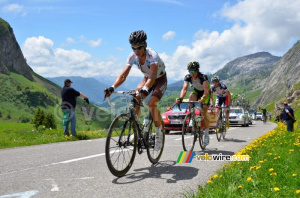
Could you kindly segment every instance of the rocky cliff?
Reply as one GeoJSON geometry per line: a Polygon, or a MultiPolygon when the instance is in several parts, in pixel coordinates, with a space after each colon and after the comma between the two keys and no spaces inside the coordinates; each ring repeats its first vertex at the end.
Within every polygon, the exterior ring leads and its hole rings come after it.
{"type": "Polygon", "coordinates": [[[0,19],[0,73],[8,74],[11,72],[15,72],[20,74],[24,76],[29,80],[33,80],[32,71],[32,70],[27,64],[20,47],[16,40],[15,36],[11,27],[6,21],[1,18],[0,19]]]}
{"type": "Polygon", "coordinates": [[[273,70],[267,80],[267,82],[264,87],[262,92],[257,101],[257,103],[262,104],[266,104],[285,96],[292,88],[294,84],[300,82],[300,41],[298,41],[288,52],[284,54],[284,55],[276,64],[273,70]]]}
{"type": "Polygon", "coordinates": [[[257,75],[268,76],[272,70],[274,66],[274,65],[280,58],[281,57],[274,56],[267,52],[260,52],[256,53],[241,57],[235,59],[226,64],[223,68],[218,71],[215,75],[217,75],[222,79],[228,79],[233,77],[237,78],[241,76],[248,76],[257,75]]]}

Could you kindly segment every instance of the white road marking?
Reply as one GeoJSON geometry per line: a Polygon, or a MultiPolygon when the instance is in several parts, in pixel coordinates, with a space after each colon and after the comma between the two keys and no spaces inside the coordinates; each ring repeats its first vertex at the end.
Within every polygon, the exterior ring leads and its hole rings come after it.
{"type": "MultiPolygon", "coordinates": [[[[84,157],[78,158],[73,159],[60,162],[57,162],[49,164],[38,166],[36,167],[39,168],[41,168],[49,166],[57,165],[61,164],[65,164],[74,162],[84,160],[93,158],[103,156],[105,155],[105,153],[101,153],[101,154],[92,155],[84,157]]],[[[28,169],[25,169],[14,171],[9,172],[0,174],[0,176],[3,175],[11,174],[20,172],[29,170],[33,170],[37,168],[26,168],[28,169]]],[[[124,150],[120,150],[111,152],[111,153],[125,151],[130,150],[128,149],[122,149],[124,150]]],[[[1,196],[0,198],[2,198],[1,196]]]]}
{"type": "Polygon", "coordinates": [[[60,164],[64,164],[78,161],[88,159],[97,157],[105,155],[105,153],[101,153],[101,154],[92,155],[84,157],[78,158],[73,159],[60,162],[56,163],[53,163],[53,165],[60,164]]]}
{"type": "Polygon", "coordinates": [[[28,191],[12,194],[4,195],[0,196],[0,198],[17,198],[15,197],[20,198],[29,198],[37,194],[39,191],[35,190],[30,190],[32,191],[28,191]]]}
{"type": "MultiPolygon", "coordinates": [[[[184,137],[184,139],[188,139],[194,137],[192,136],[188,137],[184,137]]],[[[182,138],[177,138],[179,139],[174,139],[175,141],[182,140],[182,138]]]]}
{"type": "Polygon", "coordinates": [[[54,191],[58,192],[56,191],[59,191],[58,185],[56,184],[52,184],[52,190],[51,188],[52,193],[54,191]]]}

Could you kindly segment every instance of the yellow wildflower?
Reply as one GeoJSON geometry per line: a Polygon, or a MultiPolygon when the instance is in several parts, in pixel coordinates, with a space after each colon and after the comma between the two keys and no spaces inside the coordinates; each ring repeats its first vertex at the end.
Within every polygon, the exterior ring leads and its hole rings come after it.
{"type": "Polygon", "coordinates": [[[262,167],[260,166],[257,166],[255,167],[257,171],[258,170],[262,167]]]}
{"type": "Polygon", "coordinates": [[[209,180],[208,179],[207,183],[211,183],[213,181],[209,180]]]}
{"type": "Polygon", "coordinates": [[[216,174],[212,177],[217,178],[218,178],[218,175],[216,174]]]}
{"type": "Polygon", "coordinates": [[[242,189],[243,188],[240,184],[238,187],[238,189],[242,189]]]}
{"type": "Polygon", "coordinates": [[[292,175],[293,177],[297,176],[297,173],[293,173],[292,175]]]}
{"type": "Polygon", "coordinates": [[[227,164],[225,164],[221,166],[223,167],[221,168],[225,168],[227,165],[227,164]]]}
{"type": "Polygon", "coordinates": [[[224,176],[222,175],[218,176],[221,178],[224,176]]]}
{"type": "Polygon", "coordinates": [[[291,152],[292,152],[295,150],[293,149],[288,150],[291,152]]]}
{"type": "Polygon", "coordinates": [[[254,166],[252,166],[251,165],[250,170],[252,170],[256,167],[254,166]]]}
{"type": "Polygon", "coordinates": [[[262,161],[257,162],[260,163],[264,163],[264,161],[260,160],[262,161]]]}
{"type": "Polygon", "coordinates": [[[274,187],[273,189],[275,192],[281,190],[277,187],[274,187]]]}
{"type": "Polygon", "coordinates": [[[272,168],[269,169],[270,172],[275,170],[272,168]]]}
{"type": "Polygon", "coordinates": [[[278,173],[274,172],[269,175],[273,176],[277,176],[277,174],[278,173]]]}
{"type": "Polygon", "coordinates": [[[300,194],[300,190],[296,190],[296,194],[300,194]]]}
{"type": "Polygon", "coordinates": [[[249,177],[248,176],[247,181],[251,181],[252,179],[253,178],[249,177]]]}

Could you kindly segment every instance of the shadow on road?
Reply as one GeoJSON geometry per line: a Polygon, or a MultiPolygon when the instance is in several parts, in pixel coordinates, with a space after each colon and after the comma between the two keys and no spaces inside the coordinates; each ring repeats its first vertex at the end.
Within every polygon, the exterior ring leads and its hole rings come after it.
{"type": "Polygon", "coordinates": [[[176,183],[177,181],[184,180],[190,180],[196,176],[198,175],[198,173],[199,169],[193,167],[187,166],[175,166],[177,162],[173,161],[161,161],[160,163],[154,164],[147,168],[135,169],[135,173],[128,174],[123,177],[114,179],[111,183],[120,184],[127,184],[137,182],[146,179],[152,178],[165,180],[167,184],[168,183],[176,183]]]}
{"type": "Polygon", "coordinates": [[[246,142],[246,140],[243,140],[231,138],[226,138],[221,141],[228,142],[235,142],[239,143],[242,142],[246,142]]]}

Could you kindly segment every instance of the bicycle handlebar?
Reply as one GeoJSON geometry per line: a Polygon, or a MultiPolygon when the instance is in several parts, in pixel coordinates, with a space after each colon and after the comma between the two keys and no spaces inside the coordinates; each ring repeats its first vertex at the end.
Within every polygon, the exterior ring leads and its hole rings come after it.
{"type": "MultiPolygon", "coordinates": [[[[136,96],[136,92],[134,91],[115,91],[117,92],[112,92],[111,95],[129,95],[133,97],[134,97],[135,94],[136,96]]],[[[142,96],[142,91],[139,91],[140,97],[141,100],[138,103],[139,106],[144,106],[142,107],[148,108],[148,105],[146,105],[144,100],[142,96]]],[[[107,97],[108,103],[111,107],[115,106],[115,104],[111,102],[111,101],[110,97],[108,97],[104,96],[104,102],[107,97]]],[[[135,99],[137,100],[136,97],[135,99]]]]}

